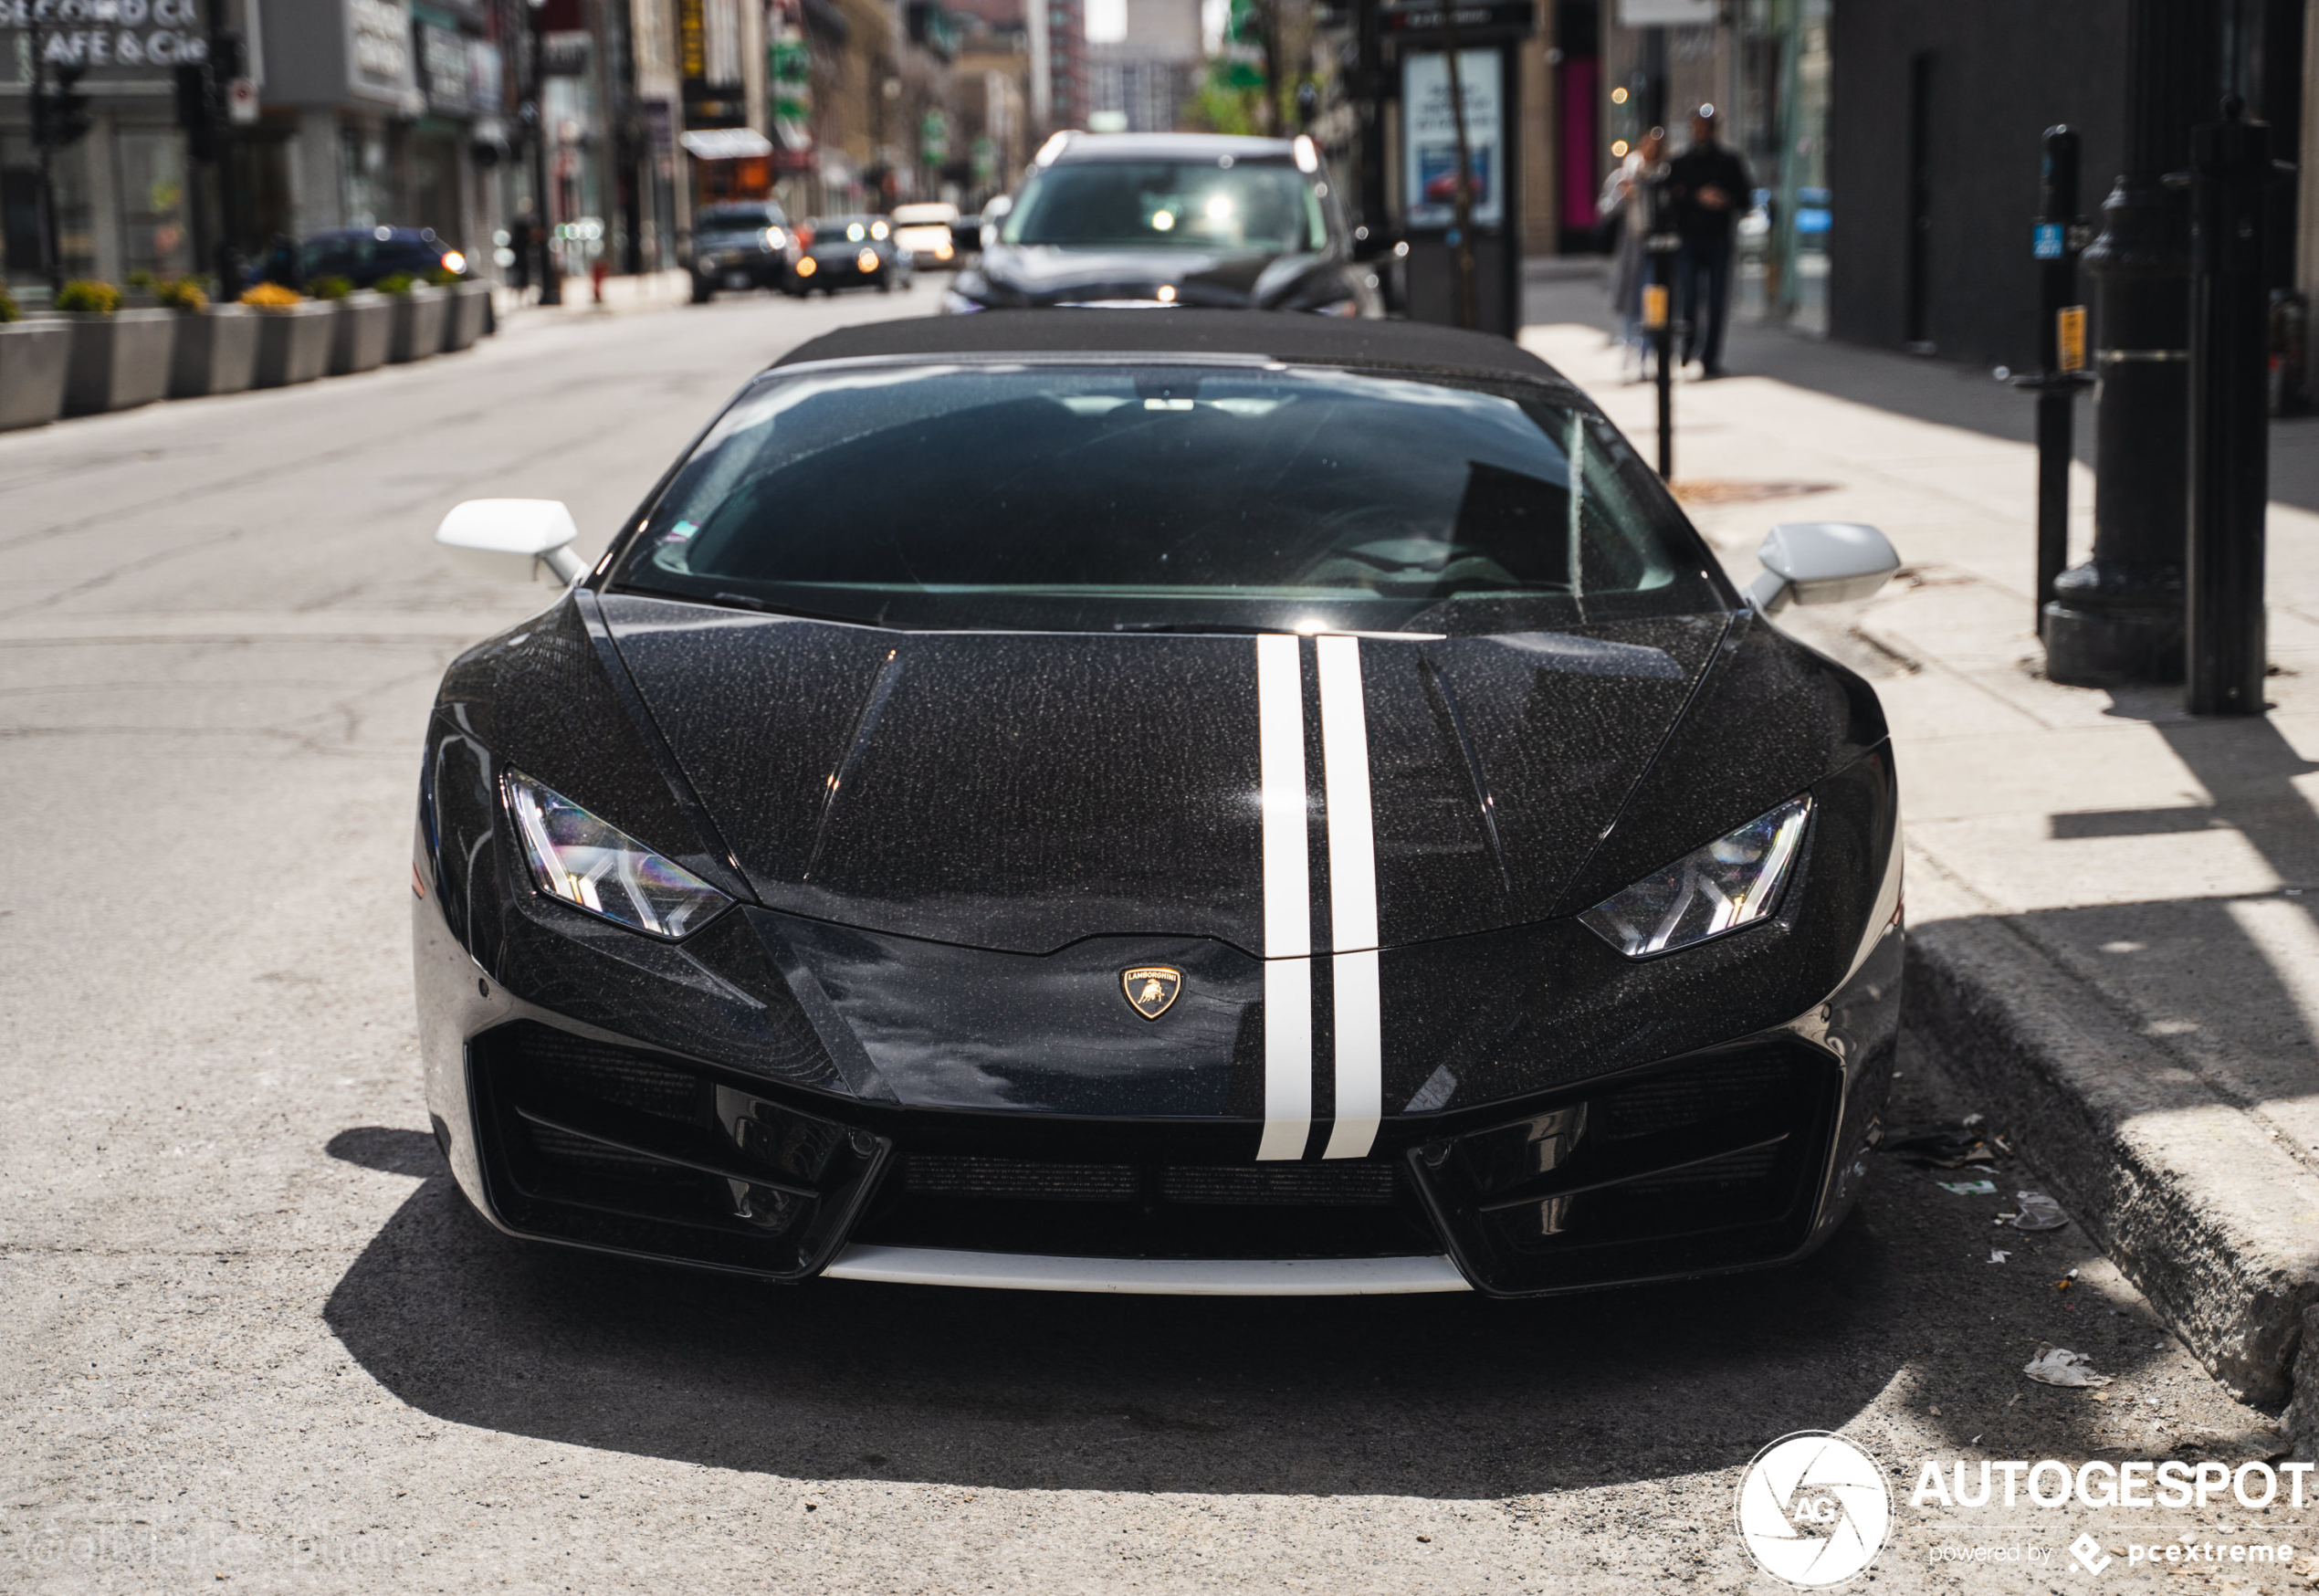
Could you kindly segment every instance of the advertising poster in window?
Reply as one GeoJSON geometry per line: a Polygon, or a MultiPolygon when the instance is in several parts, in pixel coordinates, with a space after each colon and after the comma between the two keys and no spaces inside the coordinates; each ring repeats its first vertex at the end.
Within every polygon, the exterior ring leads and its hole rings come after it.
{"type": "MultiPolygon", "coordinates": [[[[1406,54],[1402,63],[1402,101],[1404,109],[1403,170],[1406,225],[1417,228],[1444,228],[1453,224],[1457,170],[1457,139],[1446,54],[1439,52],[1406,54]]],[[[1459,57],[1472,185],[1472,217],[1477,226],[1499,226],[1504,220],[1504,137],[1499,51],[1489,47],[1462,50],[1459,57]]]]}

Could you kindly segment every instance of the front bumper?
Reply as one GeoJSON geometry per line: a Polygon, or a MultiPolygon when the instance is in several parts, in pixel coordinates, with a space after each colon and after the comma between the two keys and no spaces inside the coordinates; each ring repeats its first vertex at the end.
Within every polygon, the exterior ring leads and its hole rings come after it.
{"type": "Polygon", "coordinates": [[[1203,939],[1094,939],[1044,957],[988,953],[855,931],[738,906],[678,944],[650,940],[537,895],[518,877],[488,751],[438,715],[418,844],[414,950],[429,1106],[463,1191],[501,1229],[546,1241],[798,1281],[816,1275],[1106,1290],[1418,1290],[1464,1283],[1492,1295],[1524,1296],[1769,1265],[1809,1252],[1838,1224],[1855,1195],[1892,1073],[1903,955],[1890,761],[1878,754],[1818,785],[1817,825],[1776,920],[1678,955],[1628,964],[1569,920],[1384,951],[1386,1114],[1367,1158],[1254,1162],[1263,1126],[1262,961],[1203,939]],[[1164,1025],[1127,1015],[1114,984],[1118,967],[1153,961],[1187,971],[1186,992],[1164,1025]]]}

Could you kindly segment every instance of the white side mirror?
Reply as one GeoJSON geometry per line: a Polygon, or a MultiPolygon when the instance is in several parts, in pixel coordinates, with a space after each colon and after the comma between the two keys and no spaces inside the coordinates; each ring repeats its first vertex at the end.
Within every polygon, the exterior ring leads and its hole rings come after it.
{"type": "Polygon", "coordinates": [[[1750,604],[1768,615],[1791,601],[1805,605],[1861,600],[1874,594],[1901,566],[1900,557],[1877,528],[1859,523],[1807,522],[1775,525],[1758,551],[1764,570],[1744,591],[1750,604]]]}
{"type": "Polygon", "coordinates": [[[497,579],[535,579],[543,570],[560,583],[569,584],[587,569],[572,547],[579,531],[566,506],[559,500],[511,499],[471,499],[456,505],[441,521],[435,539],[448,552],[455,566],[470,575],[497,579]]]}

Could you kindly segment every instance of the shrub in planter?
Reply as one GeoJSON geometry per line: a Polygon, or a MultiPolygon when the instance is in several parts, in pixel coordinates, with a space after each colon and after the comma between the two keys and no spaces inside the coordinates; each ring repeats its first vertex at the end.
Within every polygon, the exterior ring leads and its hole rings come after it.
{"type": "Polygon", "coordinates": [[[0,282],[0,323],[14,322],[21,318],[21,310],[4,282],[0,282]]]}
{"type": "Polygon", "coordinates": [[[110,314],[119,310],[122,303],[122,291],[112,284],[97,279],[73,279],[63,284],[53,296],[53,308],[60,311],[85,314],[110,314]]]}
{"type": "Polygon", "coordinates": [[[131,408],[159,400],[167,394],[173,355],[175,313],[156,309],[123,309],[121,289],[97,279],[78,279],[65,283],[54,295],[53,307],[68,318],[74,331],[63,413],[76,415],[131,408]]]}
{"type": "Polygon", "coordinates": [[[241,303],[258,312],[256,387],[283,386],[315,380],[327,370],[337,309],[331,302],[311,300],[280,284],[260,283],[241,295],[241,303]]]}
{"type": "Polygon", "coordinates": [[[418,280],[413,274],[406,272],[398,272],[381,277],[373,285],[376,291],[392,296],[407,296],[418,280]]]}
{"type": "Polygon", "coordinates": [[[332,376],[372,371],[385,362],[392,340],[395,308],[394,300],[373,292],[352,290],[332,300],[335,312],[329,370],[332,376]]]}
{"type": "Polygon", "coordinates": [[[186,398],[240,392],[251,386],[255,375],[259,330],[259,312],[239,304],[212,306],[201,286],[191,278],[165,279],[156,290],[159,302],[178,317],[168,392],[171,398],[186,398]]]}
{"type": "Polygon", "coordinates": [[[356,290],[351,279],[341,275],[325,274],[310,279],[307,285],[307,294],[314,299],[336,301],[344,299],[356,290]]]}
{"type": "Polygon", "coordinates": [[[24,319],[11,299],[0,292],[0,430],[39,425],[55,420],[61,412],[76,330],[70,321],[61,317],[24,319]]]}
{"type": "Polygon", "coordinates": [[[448,299],[445,320],[444,349],[446,352],[468,349],[486,332],[490,305],[490,285],[486,281],[461,278],[447,289],[448,299]]]}
{"type": "MultiPolygon", "coordinates": [[[[391,362],[406,362],[439,353],[444,345],[444,320],[450,299],[443,291],[416,282],[406,274],[397,274],[401,286],[393,292],[394,323],[389,355],[391,362]]],[[[379,283],[382,289],[396,278],[387,278],[379,283]]]]}

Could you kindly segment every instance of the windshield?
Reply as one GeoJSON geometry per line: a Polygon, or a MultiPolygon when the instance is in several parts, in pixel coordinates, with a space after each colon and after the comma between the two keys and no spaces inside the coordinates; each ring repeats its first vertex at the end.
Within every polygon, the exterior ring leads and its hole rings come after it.
{"type": "Polygon", "coordinates": [[[698,231],[718,233],[752,231],[770,226],[780,225],[782,218],[777,206],[759,204],[745,205],[724,205],[707,208],[697,214],[696,226],[698,231]]]}
{"type": "Polygon", "coordinates": [[[614,576],[622,587],[886,626],[1057,630],[1333,630],[1481,633],[1722,607],[1695,534],[1609,424],[1546,391],[1267,365],[1151,363],[840,368],[761,379],[723,415],[672,479],[614,576]]]}
{"type": "Polygon", "coordinates": [[[1052,165],[1031,178],[1004,220],[1002,237],[1009,245],[1285,252],[1321,250],[1328,238],[1318,195],[1306,176],[1285,164],[1233,163],[1227,159],[1208,162],[1104,161],[1052,165]]]}

